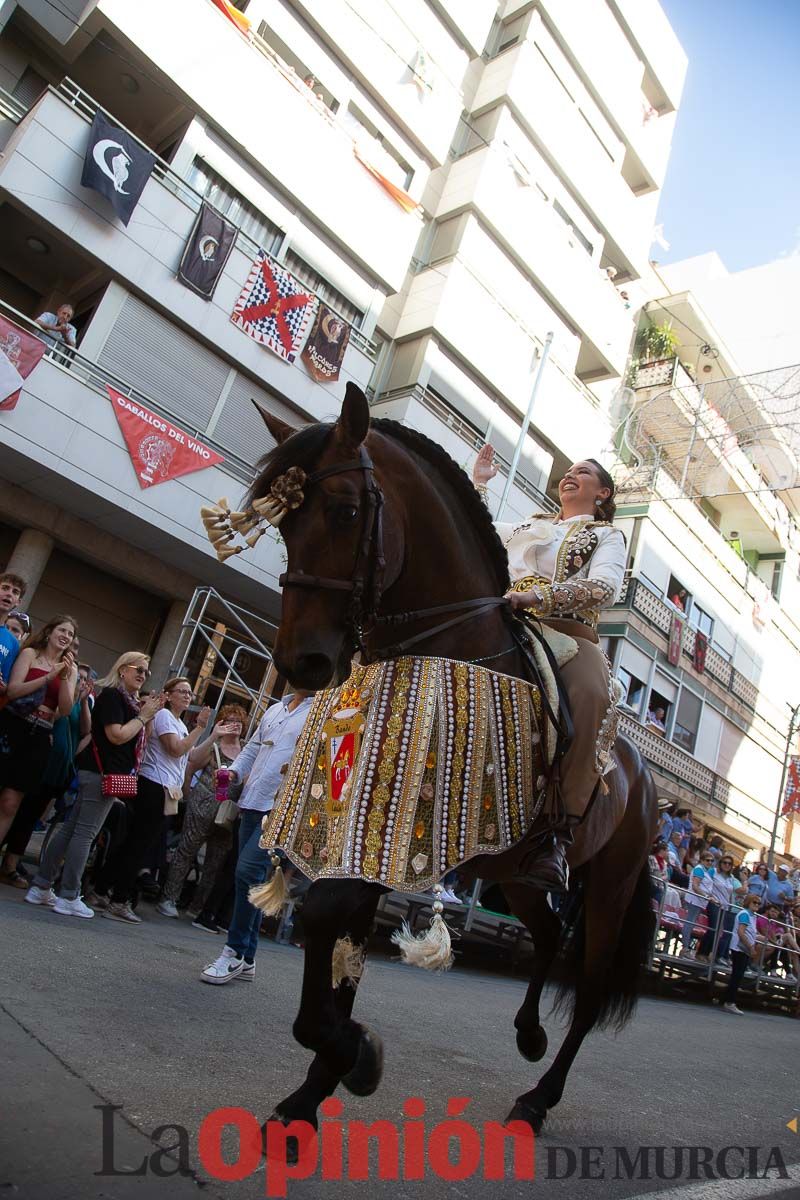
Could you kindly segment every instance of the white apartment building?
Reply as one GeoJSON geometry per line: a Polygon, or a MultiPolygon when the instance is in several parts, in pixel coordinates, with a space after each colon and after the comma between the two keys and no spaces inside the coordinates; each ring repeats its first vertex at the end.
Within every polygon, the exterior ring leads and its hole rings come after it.
{"type": "MultiPolygon", "coordinates": [[[[671,328],[676,340],[674,353],[638,367],[632,378],[634,419],[617,438],[622,458],[630,464],[631,501],[620,509],[630,548],[630,577],[625,597],[602,626],[617,673],[625,688],[628,714],[622,723],[649,759],[661,793],[685,804],[742,853],[759,857],[770,845],[776,821],[791,712],[800,702],[800,533],[796,524],[800,503],[800,434],[796,422],[800,389],[800,329],[795,308],[786,302],[800,281],[800,262],[788,259],[731,275],[712,253],[654,271],[642,321],[671,328]],[[698,633],[709,642],[703,666],[695,654],[698,633]],[[670,634],[681,641],[669,656],[670,634]],[[686,619],[682,634],[674,628],[676,619],[686,619]]],[[[777,854],[800,854],[800,823],[795,816],[777,821],[777,854]]]]}
{"type": "Polygon", "coordinates": [[[280,547],[263,538],[254,553],[218,565],[203,532],[198,507],[210,498],[242,495],[258,459],[272,444],[249,398],[296,423],[335,414],[347,377],[369,388],[376,414],[402,418],[437,439],[466,467],[487,436],[509,463],[547,342],[552,341],[505,518],[552,504],[553,484],[567,462],[607,448],[613,427],[612,401],[625,373],[638,315],[626,292],[648,275],[649,245],[687,63],[657,0],[358,0],[236,0],[251,25],[245,36],[221,10],[225,0],[92,0],[0,0],[0,314],[23,324],[66,299],[75,305],[79,348],[67,361],[49,354],[30,376],[15,412],[0,415],[0,559],[24,570],[36,588],[29,603],[35,620],[66,608],[81,621],[84,651],[100,668],[131,644],[154,650],[156,673],[169,665],[188,601],[197,585],[209,585],[268,620],[279,612],[280,547]],[[288,365],[242,334],[229,317],[260,246],[347,319],[354,328],[338,384],[320,384],[299,360],[288,365]],[[139,491],[107,396],[108,383],[197,435],[226,459],[217,467],[139,491]],[[116,220],[105,200],[79,183],[91,119],[100,108],[159,157],[128,227],[116,220]],[[240,228],[212,302],[204,301],[176,280],[177,266],[203,196],[240,228]],[[418,207],[407,212],[363,165],[365,159],[418,207]]]}

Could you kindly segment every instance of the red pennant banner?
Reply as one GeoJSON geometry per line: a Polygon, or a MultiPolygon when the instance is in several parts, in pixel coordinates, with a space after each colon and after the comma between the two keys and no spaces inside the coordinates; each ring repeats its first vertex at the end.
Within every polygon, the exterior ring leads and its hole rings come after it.
{"type": "Polygon", "coordinates": [[[37,336],[23,329],[4,317],[0,316],[0,352],[4,360],[0,365],[0,386],[0,405],[0,411],[10,411],[15,408],[20,397],[19,376],[23,380],[29,376],[41,359],[47,348],[44,342],[37,336]]]}
{"type": "Polygon", "coordinates": [[[670,664],[674,666],[679,666],[683,641],[684,627],[685,621],[676,614],[672,614],[667,653],[667,659],[670,664]]]}
{"type": "Polygon", "coordinates": [[[107,385],[109,396],[133,464],[140,487],[144,488],[216,465],[224,461],[224,457],[163,417],[143,407],[139,402],[124,395],[107,385]]]}

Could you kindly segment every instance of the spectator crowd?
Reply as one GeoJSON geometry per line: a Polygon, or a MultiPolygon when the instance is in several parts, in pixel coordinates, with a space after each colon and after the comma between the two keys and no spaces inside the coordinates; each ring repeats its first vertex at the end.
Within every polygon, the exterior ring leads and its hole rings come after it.
{"type": "Polygon", "coordinates": [[[709,833],[688,808],[665,809],[661,812],[658,832],[650,857],[652,892],[659,909],[661,930],[665,936],[665,948],[680,944],[680,958],[709,966],[713,953],[715,964],[731,968],[722,1004],[725,1011],[740,1015],[736,1000],[739,986],[746,975],[760,971],[769,978],[796,986],[800,977],[800,869],[779,862],[773,870],[764,861],[749,866],[725,849],[722,836],[709,833]]]}
{"type": "Polygon", "coordinates": [[[25,901],[63,917],[87,920],[99,915],[132,927],[143,924],[137,909],[140,896],[158,900],[157,910],[163,917],[177,919],[184,907],[194,927],[214,935],[227,934],[221,954],[200,973],[204,983],[223,984],[236,977],[252,981],[262,913],[249,902],[250,889],[265,882],[273,869],[268,852],[259,846],[262,819],[271,808],[311,703],[311,694],[298,691],[268,708],[249,741],[242,742],[249,714],[240,704],[225,704],[213,723],[208,707],[200,708],[190,730],[184,719],[194,699],[190,681],[182,676],[170,677],[159,691],[148,691],[149,656],[138,650],[125,651],[101,679],[80,657],[79,629],[74,617],[59,613],[34,634],[29,618],[20,608],[27,584],[19,575],[0,573],[0,852],[0,883],[25,891],[25,901]],[[22,862],[37,826],[45,835],[35,873],[22,862]]]}

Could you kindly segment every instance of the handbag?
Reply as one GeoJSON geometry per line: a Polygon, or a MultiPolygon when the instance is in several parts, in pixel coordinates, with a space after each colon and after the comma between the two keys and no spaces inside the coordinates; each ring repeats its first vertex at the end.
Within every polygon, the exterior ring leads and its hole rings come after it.
{"type": "MultiPolygon", "coordinates": [[[[225,799],[218,804],[214,819],[215,826],[220,827],[231,832],[239,815],[238,803],[230,799],[225,799]]],[[[213,747],[218,770],[222,767],[220,752],[216,744],[213,747]]]]}
{"type": "Polygon", "coordinates": [[[121,774],[104,773],[96,743],[92,740],[92,749],[101,779],[101,794],[105,797],[111,797],[124,799],[136,797],[138,788],[137,773],[121,774]]]}
{"type": "Polygon", "coordinates": [[[176,815],[178,811],[179,803],[183,797],[183,788],[176,786],[168,786],[164,785],[164,816],[172,816],[176,815]]]}

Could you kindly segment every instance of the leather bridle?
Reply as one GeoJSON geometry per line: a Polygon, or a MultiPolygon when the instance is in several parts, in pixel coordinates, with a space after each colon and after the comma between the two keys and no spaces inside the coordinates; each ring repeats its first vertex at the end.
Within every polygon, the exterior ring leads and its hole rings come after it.
{"type": "Polygon", "coordinates": [[[383,614],[379,611],[384,587],[386,563],[383,542],[383,524],[384,494],[375,477],[373,462],[363,444],[356,459],[334,464],[307,475],[303,485],[304,489],[328,477],[352,471],[363,471],[368,505],[352,576],[348,579],[332,578],[299,571],[285,572],[279,578],[280,587],[301,587],[349,592],[350,596],[346,619],[356,647],[360,650],[364,662],[395,658],[405,653],[412,647],[466,621],[474,619],[494,609],[510,605],[504,597],[485,597],[399,613],[383,614]],[[399,626],[432,616],[460,612],[460,614],[418,634],[369,654],[364,643],[365,627],[399,626]]]}

